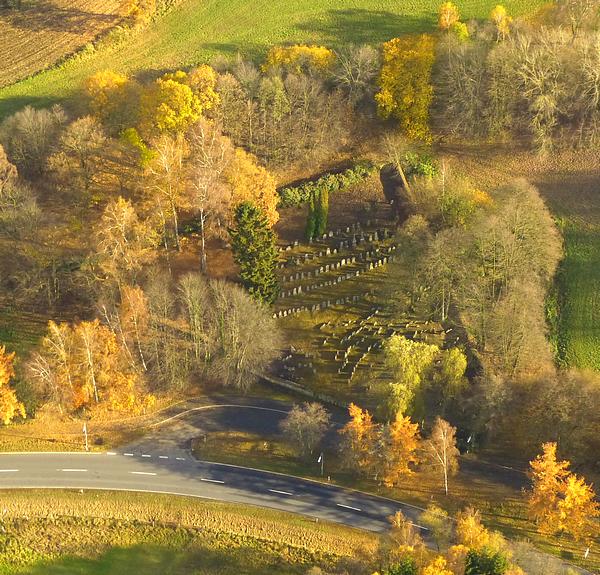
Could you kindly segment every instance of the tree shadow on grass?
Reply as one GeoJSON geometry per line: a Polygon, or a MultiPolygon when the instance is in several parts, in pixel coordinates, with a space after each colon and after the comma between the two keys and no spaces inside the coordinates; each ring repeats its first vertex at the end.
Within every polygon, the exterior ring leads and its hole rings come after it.
{"type": "Polygon", "coordinates": [[[332,46],[341,46],[351,44],[371,44],[380,43],[403,34],[431,31],[435,25],[436,16],[434,12],[421,17],[407,14],[401,15],[382,10],[348,9],[344,10],[329,10],[322,19],[309,21],[296,26],[300,31],[320,36],[323,42],[332,46]]]}
{"type": "Polygon", "coordinates": [[[141,573],[145,575],[190,575],[194,573],[205,575],[238,575],[242,573],[249,575],[257,575],[265,573],[278,574],[291,574],[304,572],[297,566],[286,564],[277,556],[248,547],[228,548],[221,551],[202,546],[195,545],[190,549],[186,549],[147,544],[142,544],[131,547],[113,547],[96,557],[92,558],[69,555],[58,558],[50,562],[44,561],[18,571],[18,575],[130,575],[134,573],[141,573]]]}

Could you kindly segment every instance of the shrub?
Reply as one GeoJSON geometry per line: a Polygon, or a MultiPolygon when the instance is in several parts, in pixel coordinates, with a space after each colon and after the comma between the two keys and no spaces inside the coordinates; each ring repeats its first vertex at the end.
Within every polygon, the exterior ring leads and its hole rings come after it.
{"type": "Polygon", "coordinates": [[[376,167],[369,163],[360,163],[338,174],[326,174],[320,178],[314,181],[307,182],[298,186],[282,188],[278,192],[280,197],[279,202],[279,207],[293,207],[302,205],[310,202],[312,197],[319,198],[324,191],[326,195],[333,192],[343,191],[363,181],[376,171],[376,167]]]}

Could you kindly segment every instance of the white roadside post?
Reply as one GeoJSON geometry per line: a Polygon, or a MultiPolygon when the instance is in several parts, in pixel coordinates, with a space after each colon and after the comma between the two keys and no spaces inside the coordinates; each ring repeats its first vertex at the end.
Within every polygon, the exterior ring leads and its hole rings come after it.
{"type": "Polygon", "coordinates": [[[89,451],[88,440],[87,425],[85,421],[83,424],[83,432],[84,436],[85,450],[88,451],[89,451]]]}
{"type": "Polygon", "coordinates": [[[324,472],[324,460],[323,453],[322,451],[317,461],[317,463],[320,463],[321,465],[321,475],[323,478],[324,472]]]}

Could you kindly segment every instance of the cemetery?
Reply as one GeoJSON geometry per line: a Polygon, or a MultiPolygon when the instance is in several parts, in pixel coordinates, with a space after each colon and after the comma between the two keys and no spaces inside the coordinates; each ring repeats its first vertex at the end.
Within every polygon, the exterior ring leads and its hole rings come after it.
{"type": "Polygon", "coordinates": [[[386,377],[383,349],[385,340],[396,333],[443,346],[446,335],[440,325],[422,318],[398,316],[390,303],[391,284],[386,268],[394,264],[397,247],[395,240],[395,226],[389,206],[382,204],[374,216],[371,212],[351,223],[329,230],[313,242],[295,240],[279,247],[280,258],[279,267],[281,292],[272,312],[286,332],[287,347],[278,367],[280,376],[316,393],[332,396],[346,402],[360,398],[364,405],[376,407],[379,388],[390,379],[386,377]]]}

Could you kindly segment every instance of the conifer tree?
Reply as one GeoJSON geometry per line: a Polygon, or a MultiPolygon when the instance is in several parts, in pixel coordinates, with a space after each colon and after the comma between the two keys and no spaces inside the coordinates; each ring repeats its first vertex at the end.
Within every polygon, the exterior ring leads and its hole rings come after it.
{"type": "Polygon", "coordinates": [[[269,304],[273,303],[279,294],[279,287],[276,275],[277,262],[276,237],[264,212],[250,202],[243,202],[236,207],[234,217],[234,227],[229,230],[232,241],[234,259],[240,269],[240,276],[245,287],[254,298],[261,302],[269,304]]]}

